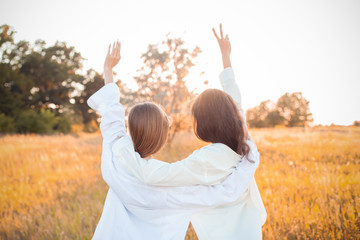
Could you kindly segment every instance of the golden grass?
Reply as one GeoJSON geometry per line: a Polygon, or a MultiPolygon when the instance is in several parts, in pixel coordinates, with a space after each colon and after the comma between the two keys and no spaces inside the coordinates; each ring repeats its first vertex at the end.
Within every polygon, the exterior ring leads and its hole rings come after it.
{"type": "Polygon", "coordinates": [[[41,136],[31,135],[29,136],[7,136],[0,138],[0,207],[1,211],[0,220],[0,239],[90,239],[95,226],[101,213],[103,202],[107,188],[101,177],[100,166],[101,136],[78,138],[70,136],[41,136]]]}
{"type": "Polygon", "coordinates": [[[290,131],[286,129],[270,131],[253,131],[252,133],[261,153],[261,166],[255,175],[268,213],[268,219],[263,228],[264,239],[360,239],[360,233],[360,184],[360,128],[319,128],[306,130],[296,129],[290,131]]]}
{"type": "MultiPolygon", "coordinates": [[[[264,239],[360,239],[360,128],[345,127],[335,128],[291,129],[273,129],[251,130],[251,133],[257,144],[261,155],[261,164],[255,176],[268,214],[267,221],[263,228],[264,239]]],[[[47,136],[27,135],[5,136],[0,138],[0,239],[90,239],[100,217],[106,193],[108,188],[102,179],[100,170],[101,138],[98,134],[78,137],[68,136],[47,136]]],[[[205,145],[187,133],[176,136],[172,148],[166,147],[156,156],[170,162],[185,157],[195,149],[205,145]]],[[[186,239],[198,239],[190,226],[186,239]]]]}

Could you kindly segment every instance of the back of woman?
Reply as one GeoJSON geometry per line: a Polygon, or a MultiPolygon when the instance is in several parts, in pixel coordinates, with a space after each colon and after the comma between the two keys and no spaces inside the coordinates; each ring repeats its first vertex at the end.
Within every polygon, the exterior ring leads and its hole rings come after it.
{"type": "MultiPolygon", "coordinates": [[[[168,188],[151,187],[143,183],[127,172],[112,152],[115,145],[118,151],[123,151],[122,157],[131,162],[135,162],[139,159],[146,161],[142,156],[146,157],[159,150],[165,142],[168,128],[167,119],[164,113],[154,104],[145,104],[141,106],[147,109],[152,113],[144,117],[151,117],[154,121],[153,128],[160,127],[159,131],[154,131],[139,121],[140,126],[135,126],[135,130],[146,131],[139,134],[140,139],[132,139],[126,135],[125,122],[125,112],[120,102],[120,92],[113,79],[112,68],[120,61],[120,43],[114,43],[112,52],[109,50],[105,63],[105,85],[88,99],[88,105],[102,116],[100,128],[103,139],[101,162],[101,170],[103,178],[110,188],[107,195],[102,215],[92,239],[184,239],[191,214],[210,207],[233,202],[243,193],[244,187],[237,182],[248,182],[251,178],[240,169],[236,169],[233,174],[222,183],[214,186],[199,186],[168,188]],[[149,141],[156,138],[157,142],[149,141]],[[134,145],[137,147],[135,152],[134,145]]],[[[249,164],[248,168],[250,175],[254,174],[257,167],[249,164]]],[[[140,113],[147,113],[142,107],[140,113]]]]}
{"type": "MultiPolygon", "coordinates": [[[[230,95],[226,96],[216,91],[208,94],[205,102],[200,95],[193,106],[193,113],[195,117],[196,125],[195,133],[201,139],[211,142],[222,142],[230,147],[242,157],[242,161],[252,161],[260,158],[253,155],[258,153],[255,143],[251,140],[247,129],[245,116],[241,106],[241,95],[238,87],[236,83],[230,60],[231,47],[228,35],[224,38],[221,24],[220,27],[220,38],[213,29],[214,34],[219,44],[222,56],[224,70],[220,75],[221,84],[225,92],[230,95]],[[216,105],[213,112],[208,111],[216,105]],[[207,117],[210,121],[204,122],[207,117]],[[221,117],[226,118],[221,122],[221,117]],[[229,101],[228,97],[232,98],[229,101]]],[[[262,201],[260,193],[256,184],[255,178],[253,178],[250,183],[246,192],[238,199],[234,203],[208,210],[193,216],[191,221],[199,239],[262,239],[262,226],[266,220],[266,211],[262,201]]]]}
{"type": "Polygon", "coordinates": [[[251,177],[250,185],[246,181],[237,183],[243,185],[246,190],[239,199],[231,204],[219,207],[194,215],[191,220],[199,239],[262,239],[261,227],[266,221],[266,212],[254,178],[249,166],[259,166],[259,154],[255,145],[248,133],[244,114],[241,107],[241,96],[231,66],[230,56],[231,48],[228,37],[223,37],[222,30],[220,25],[221,35],[220,39],[215,32],[222,54],[224,70],[220,75],[220,80],[225,92],[218,90],[207,90],[196,99],[192,110],[194,118],[194,132],[201,140],[212,143],[211,144],[195,152],[185,159],[171,164],[154,159],[148,159],[138,158],[133,161],[124,158],[124,153],[118,149],[115,142],[113,150],[114,154],[122,165],[133,175],[148,185],[172,187],[177,186],[188,186],[200,184],[212,185],[223,181],[236,167],[242,168],[243,174],[251,177]]]}

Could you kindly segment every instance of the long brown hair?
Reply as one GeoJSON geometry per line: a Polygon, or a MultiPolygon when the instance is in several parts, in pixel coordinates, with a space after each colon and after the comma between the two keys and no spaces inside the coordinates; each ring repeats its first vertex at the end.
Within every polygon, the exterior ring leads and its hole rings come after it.
{"type": "Polygon", "coordinates": [[[129,113],[128,122],[130,134],[134,145],[135,151],[139,153],[142,158],[145,158],[159,151],[163,146],[166,142],[168,134],[169,126],[169,122],[167,117],[164,111],[159,106],[154,103],[148,102],[144,102],[133,106],[129,113]]]}
{"type": "Polygon", "coordinates": [[[196,136],[200,139],[206,142],[217,143],[222,143],[226,145],[241,156],[245,156],[249,153],[250,149],[249,145],[245,142],[248,138],[248,134],[243,117],[241,115],[234,101],[226,92],[215,89],[207,89],[197,97],[192,107],[192,112],[194,124],[193,125],[196,136]]]}

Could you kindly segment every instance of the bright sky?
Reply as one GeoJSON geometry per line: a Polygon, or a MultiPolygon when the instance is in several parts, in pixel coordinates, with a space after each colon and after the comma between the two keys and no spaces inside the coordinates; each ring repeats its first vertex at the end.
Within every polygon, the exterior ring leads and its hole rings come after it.
{"type": "Polygon", "coordinates": [[[132,77],[141,66],[140,55],[147,50],[147,45],[157,43],[164,39],[167,33],[183,38],[190,46],[198,45],[203,51],[197,66],[198,71],[204,70],[205,74],[200,78],[195,72],[191,77],[189,85],[198,88],[205,79],[209,80],[209,86],[219,88],[218,75],[222,69],[220,54],[217,44],[210,29],[223,22],[224,32],[229,34],[232,45],[232,62],[243,97],[244,109],[251,108],[268,99],[275,101],[286,92],[301,91],[308,101],[316,124],[352,124],[355,119],[360,121],[360,0],[304,0],[300,1],[282,0],[269,1],[209,0],[183,0],[179,1],[163,0],[82,1],[62,0],[0,0],[0,25],[8,24],[14,27],[17,32],[15,41],[24,40],[32,42],[41,38],[51,45],[57,40],[64,41],[73,46],[87,59],[84,64],[85,69],[92,68],[101,72],[108,44],[112,41],[118,39],[122,41],[122,59],[120,65],[115,69],[119,78],[132,85],[132,77]]]}

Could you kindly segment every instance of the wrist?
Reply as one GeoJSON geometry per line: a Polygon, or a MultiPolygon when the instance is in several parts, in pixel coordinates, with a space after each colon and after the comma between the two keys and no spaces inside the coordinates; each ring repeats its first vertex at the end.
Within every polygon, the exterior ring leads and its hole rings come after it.
{"type": "Polygon", "coordinates": [[[222,60],[224,69],[230,67],[232,67],[230,57],[230,55],[223,55],[222,60]]]}
{"type": "Polygon", "coordinates": [[[113,73],[112,68],[108,68],[104,67],[104,80],[105,84],[107,84],[114,81],[113,78],[113,73]]]}
{"type": "Polygon", "coordinates": [[[222,56],[222,60],[225,61],[230,61],[230,54],[223,54],[222,56]]]}
{"type": "Polygon", "coordinates": [[[108,73],[111,72],[112,74],[112,69],[113,68],[104,66],[104,73],[108,73]]]}

